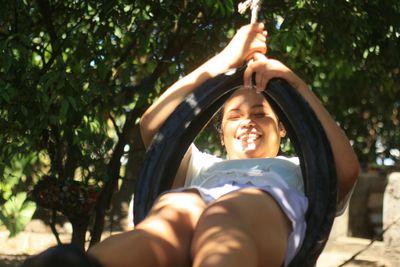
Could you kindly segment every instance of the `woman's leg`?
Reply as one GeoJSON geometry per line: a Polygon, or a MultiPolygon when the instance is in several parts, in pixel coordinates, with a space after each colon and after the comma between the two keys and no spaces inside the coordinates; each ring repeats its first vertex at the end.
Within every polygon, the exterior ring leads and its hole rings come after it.
{"type": "Polygon", "coordinates": [[[221,266],[272,267],[280,267],[284,261],[286,253],[288,237],[291,229],[291,224],[286,216],[272,197],[266,193],[258,189],[252,188],[247,188],[227,194],[211,205],[205,210],[200,218],[193,238],[192,247],[193,267],[221,266]]]}
{"type": "Polygon", "coordinates": [[[173,266],[179,267],[190,266],[190,246],[194,229],[201,214],[206,206],[197,193],[191,192],[180,192],[178,193],[169,193],[162,196],[155,204],[147,217],[130,232],[126,232],[113,236],[98,244],[89,250],[89,254],[95,257],[106,267],[144,267],[173,266]]]}

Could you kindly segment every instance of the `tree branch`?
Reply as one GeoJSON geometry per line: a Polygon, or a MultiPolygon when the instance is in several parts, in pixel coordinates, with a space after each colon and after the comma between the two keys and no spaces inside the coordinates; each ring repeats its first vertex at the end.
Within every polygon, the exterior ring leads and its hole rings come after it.
{"type": "Polygon", "coordinates": [[[116,132],[119,139],[121,138],[121,134],[122,134],[118,127],[118,126],[114,118],[111,114],[109,111],[108,116],[112,123],[114,127],[116,132]]]}
{"type": "Polygon", "coordinates": [[[39,7],[40,12],[42,16],[42,19],[47,30],[50,36],[50,39],[53,47],[53,51],[57,51],[59,49],[58,44],[58,39],[57,35],[52,19],[52,15],[51,11],[50,4],[47,0],[36,0],[37,3],[39,7]]]}
{"type": "Polygon", "coordinates": [[[129,141],[129,135],[133,126],[135,122],[134,118],[136,118],[143,113],[143,109],[134,109],[127,114],[125,124],[120,137],[114,149],[114,151],[107,167],[108,177],[109,178],[103,187],[96,204],[96,208],[95,223],[91,233],[92,238],[90,242],[90,247],[100,241],[102,231],[104,230],[105,211],[109,209],[114,190],[116,187],[119,178],[119,174],[121,166],[120,158],[121,158],[124,152],[124,147],[129,141]]]}
{"type": "Polygon", "coordinates": [[[56,58],[60,53],[61,51],[61,47],[59,43],[58,37],[53,23],[51,10],[49,1],[47,0],[36,0],[37,3],[39,7],[40,12],[42,16],[42,20],[49,34],[50,38],[50,42],[52,47],[52,51],[50,59],[44,65],[42,71],[44,73],[47,71],[54,62],[56,58]]]}
{"type": "Polygon", "coordinates": [[[54,209],[51,210],[52,214],[50,221],[50,226],[51,230],[57,241],[57,244],[59,245],[63,244],[62,243],[56,228],[55,226],[56,222],[56,215],[57,211],[54,209]]]}

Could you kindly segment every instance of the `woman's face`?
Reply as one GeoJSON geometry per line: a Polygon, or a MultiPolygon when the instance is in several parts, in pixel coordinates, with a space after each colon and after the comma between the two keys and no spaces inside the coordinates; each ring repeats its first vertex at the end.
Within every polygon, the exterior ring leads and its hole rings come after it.
{"type": "Polygon", "coordinates": [[[270,157],[274,157],[278,154],[280,145],[281,138],[286,134],[285,129],[280,124],[276,115],[269,104],[265,99],[263,95],[255,92],[255,90],[243,88],[237,90],[226,102],[224,106],[222,122],[222,139],[226,149],[229,159],[261,158],[270,157]]]}

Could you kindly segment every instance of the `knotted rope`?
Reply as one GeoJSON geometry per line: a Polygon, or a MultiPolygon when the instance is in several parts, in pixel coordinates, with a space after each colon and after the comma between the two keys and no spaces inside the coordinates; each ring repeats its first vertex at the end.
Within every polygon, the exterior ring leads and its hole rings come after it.
{"type": "Polygon", "coordinates": [[[258,18],[258,12],[260,8],[260,6],[261,0],[245,0],[247,1],[240,2],[238,6],[238,11],[240,14],[244,14],[249,7],[251,10],[251,23],[256,23],[258,18]]]}

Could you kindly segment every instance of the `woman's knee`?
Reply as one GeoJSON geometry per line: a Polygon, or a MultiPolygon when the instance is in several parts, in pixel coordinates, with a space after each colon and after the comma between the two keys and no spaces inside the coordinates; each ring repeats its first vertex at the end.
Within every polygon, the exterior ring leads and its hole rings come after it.
{"type": "Polygon", "coordinates": [[[153,247],[158,246],[153,249],[157,257],[162,262],[166,262],[165,266],[187,266],[190,261],[190,249],[193,232],[199,218],[205,207],[203,200],[195,192],[178,192],[176,193],[167,193],[159,197],[153,206],[147,217],[134,228],[137,230],[142,231],[149,241],[154,240],[153,247]]]}
{"type": "Polygon", "coordinates": [[[192,236],[195,227],[200,216],[205,208],[205,203],[196,192],[174,192],[161,195],[155,203],[144,221],[137,225],[135,228],[143,230],[154,235],[158,235],[162,238],[165,238],[179,242],[183,241],[192,236]]]}
{"type": "Polygon", "coordinates": [[[151,209],[147,218],[156,217],[160,219],[164,220],[173,224],[186,224],[194,228],[199,218],[203,212],[206,207],[206,205],[199,195],[196,191],[190,191],[186,192],[177,192],[167,193],[160,196],[151,209]]]}

